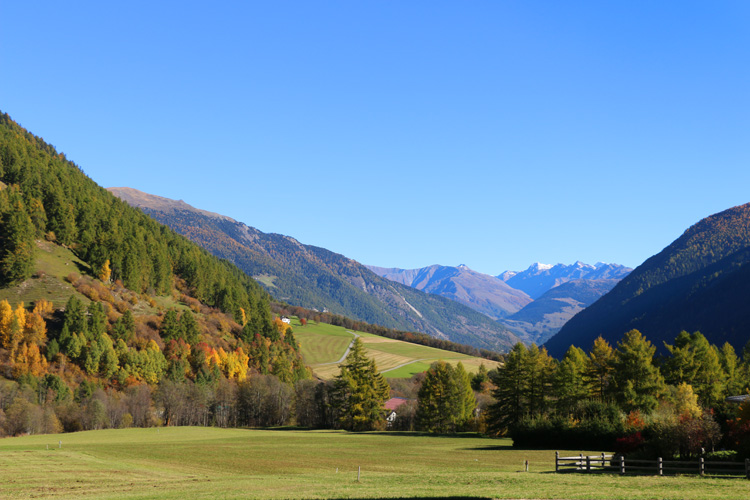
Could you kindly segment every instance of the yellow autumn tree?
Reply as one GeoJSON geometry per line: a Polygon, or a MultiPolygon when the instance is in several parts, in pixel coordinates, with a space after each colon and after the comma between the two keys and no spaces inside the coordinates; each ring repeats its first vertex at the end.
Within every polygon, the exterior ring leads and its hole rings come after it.
{"type": "Polygon", "coordinates": [[[11,325],[14,318],[12,309],[7,300],[2,300],[0,303],[0,344],[3,348],[8,349],[11,342],[11,325]]]}
{"type": "Polygon", "coordinates": [[[26,321],[24,327],[23,341],[28,344],[35,344],[40,346],[46,343],[47,337],[46,335],[47,331],[46,323],[40,314],[37,313],[35,308],[35,311],[26,315],[26,321]]]}
{"type": "Polygon", "coordinates": [[[244,381],[247,377],[249,359],[248,355],[244,353],[243,349],[240,346],[235,353],[239,366],[239,370],[237,373],[237,381],[244,381]]]}
{"type": "Polygon", "coordinates": [[[283,322],[283,321],[280,317],[276,317],[273,321],[274,326],[280,335],[282,340],[285,338],[287,331],[291,329],[291,325],[287,323],[283,322]]]}
{"type": "Polygon", "coordinates": [[[101,281],[105,283],[109,283],[111,277],[111,273],[110,262],[108,258],[103,265],[100,271],[99,277],[101,281]]]}
{"type": "Polygon", "coordinates": [[[14,359],[15,363],[13,367],[13,373],[16,378],[28,374],[39,377],[46,373],[48,365],[47,360],[42,356],[38,346],[35,344],[22,343],[14,359]]]}
{"type": "Polygon", "coordinates": [[[240,315],[241,325],[244,327],[246,325],[247,321],[246,313],[243,307],[239,309],[240,315]]]}
{"type": "Polygon", "coordinates": [[[19,304],[14,312],[7,300],[0,301],[0,342],[5,349],[9,351],[11,359],[14,359],[18,348],[23,339],[24,328],[26,323],[26,311],[22,302],[19,304]]]}
{"type": "Polygon", "coordinates": [[[44,299],[39,299],[41,300],[36,301],[34,306],[33,313],[38,314],[43,317],[48,314],[50,314],[53,312],[54,308],[52,303],[44,299]]]}

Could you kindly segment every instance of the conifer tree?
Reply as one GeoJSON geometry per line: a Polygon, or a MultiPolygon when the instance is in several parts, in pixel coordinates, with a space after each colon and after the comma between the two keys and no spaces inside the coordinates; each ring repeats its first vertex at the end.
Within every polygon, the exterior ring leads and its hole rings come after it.
{"type": "Polygon", "coordinates": [[[528,376],[527,396],[529,413],[532,417],[546,413],[550,403],[552,394],[552,384],[555,368],[555,360],[549,356],[545,347],[539,348],[534,344],[529,348],[527,359],[528,366],[527,370],[528,376]]]}
{"type": "Polygon", "coordinates": [[[653,363],[653,357],[656,349],[639,331],[634,329],[626,333],[618,344],[618,348],[615,352],[615,371],[613,377],[613,381],[618,393],[618,397],[622,408],[626,411],[640,410],[646,412],[650,412],[655,409],[658,403],[658,398],[664,391],[665,387],[663,378],[659,370],[653,363]]]}
{"type": "Polygon", "coordinates": [[[103,264],[99,274],[99,278],[102,282],[107,283],[109,283],[111,276],[111,272],[110,263],[109,259],[106,259],[105,263],[103,264]]]}
{"type": "Polygon", "coordinates": [[[557,397],[556,405],[559,412],[563,414],[569,414],[575,406],[576,403],[587,398],[589,394],[589,388],[585,376],[587,366],[588,358],[583,350],[574,346],[571,346],[558,366],[554,378],[554,392],[557,397]]]}
{"type": "Polygon", "coordinates": [[[741,363],[733,346],[727,342],[722,347],[719,352],[720,361],[724,372],[726,376],[726,380],[725,391],[728,396],[739,395],[743,392],[747,383],[743,378],[741,363]]]}
{"type": "Polygon", "coordinates": [[[443,360],[433,363],[426,373],[425,377],[418,394],[417,420],[419,428],[426,431],[437,433],[447,433],[456,431],[467,424],[472,418],[476,403],[470,380],[461,363],[455,368],[443,360]]]}
{"type": "Polygon", "coordinates": [[[493,384],[498,388],[492,393],[497,402],[490,407],[490,429],[497,434],[502,434],[519,421],[528,412],[528,351],[524,344],[518,342],[506,356],[504,364],[489,374],[493,384]]]}
{"type": "Polygon", "coordinates": [[[586,373],[589,383],[591,394],[601,402],[605,402],[610,399],[615,357],[613,348],[610,345],[603,337],[599,336],[595,341],[589,356],[586,373]]]}
{"type": "Polygon", "coordinates": [[[340,417],[339,422],[344,429],[358,431],[371,430],[382,426],[385,417],[383,406],[390,396],[390,388],[386,380],[378,371],[374,361],[366,356],[362,342],[357,338],[353,343],[350,351],[344,363],[340,367],[340,373],[336,378],[334,385],[335,398],[340,417]]]}
{"type": "Polygon", "coordinates": [[[169,309],[165,314],[161,324],[160,333],[161,337],[166,341],[173,340],[171,339],[178,340],[185,337],[179,321],[177,313],[175,309],[169,309]]]}
{"type": "Polygon", "coordinates": [[[723,400],[725,386],[726,374],[722,366],[719,353],[715,346],[710,345],[707,339],[699,331],[692,334],[682,331],[675,340],[675,345],[664,344],[671,354],[664,366],[665,378],[668,383],[675,385],[683,383],[691,385],[703,405],[707,407],[713,407],[723,400]]]}
{"type": "Polygon", "coordinates": [[[35,244],[34,242],[35,228],[26,210],[20,191],[17,186],[11,186],[0,191],[0,285],[6,286],[18,283],[30,277],[33,269],[35,244]]]}
{"type": "Polygon", "coordinates": [[[198,325],[191,311],[186,310],[181,313],[179,321],[179,328],[181,331],[182,336],[190,345],[194,345],[198,343],[200,333],[199,330],[198,325]]]}

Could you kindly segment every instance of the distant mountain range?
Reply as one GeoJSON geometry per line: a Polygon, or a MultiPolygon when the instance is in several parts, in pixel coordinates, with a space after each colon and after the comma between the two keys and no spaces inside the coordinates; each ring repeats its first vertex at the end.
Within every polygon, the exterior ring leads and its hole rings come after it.
{"type": "Polygon", "coordinates": [[[504,351],[520,340],[515,333],[492,319],[460,303],[382,278],[354,260],[322,248],[306,245],[288,236],[265,233],[225,216],[197,209],[183,202],[148,194],[129,188],[109,188],[112,193],[199,244],[215,255],[225,258],[256,279],[277,299],[291,304],[347,316],[359,320],[401,330],[422,332],[441,338],[482,348],[504,351]]]}
{"type": "Polygon", "coordinates": [[[512,287],[495,277],[474,271],[463,264],[457,267],[433,265],[425,268],[409,270],[394,268],[382,268],[374,266],[366,266],[378,275],[393,281],[433,294],[442,296],[466,305],[494,319],[503,319],[517,312],[533,301],[526,293],[512,287]]]}
{"type": "Polygon", "coordinates": [[[591,265],[578,261],[571,265],[558,264],[554,265],[535,263],[523,272],[506,271],[497,277],[516,289],[521,290],[534,300],[538,299],[549,290],[564,283],[574,280],[620,280],[629,274],[633,269],[617,264],[598,263],[591,265]]]}
{"type": "Polygon", "coordinates": [[[542,343],[557,332],[566,321],[610,290],[620,279],[628,274],[632,269],[620,265],[599,263],[593,266],[577,262],[568,266],[561,264],[555,266],[537,263],[522,272],[507,271],[496,277],[476,272],[463,265],[455,267],[435,265],[411,270],[367,266],[376,274],[399,283],[460,302],[496,320],[514,330],[526,342],[542,343]]]}
{"type": "Polygon", "coordinates": [[[638,267],[598,301],[575,316],[546,344],[551,354],[560,357],[572,344],[588,350],[597,336],[601,335],[614,345],[626,331],[635,328],[639,330],[664,353],[664,341],[672,344],[680,331],[701,331],[713,344],[721,345],[727,341],[740,351],[750,338],[750,218],[750,203],[705,218],[685,231],[678,239],[638,267]]]}
{"type": "Polygon", "coordinates": [[[620,281],[616,279],[598,280],[579,279],[568,281],[552,288],[518,312],[502,320],[503,324],[517,331],[524,333],[527,338],[537,344],[542,344],[559,331],[564,324],[583,309],[589,306],[612,289],[620,281]]]}

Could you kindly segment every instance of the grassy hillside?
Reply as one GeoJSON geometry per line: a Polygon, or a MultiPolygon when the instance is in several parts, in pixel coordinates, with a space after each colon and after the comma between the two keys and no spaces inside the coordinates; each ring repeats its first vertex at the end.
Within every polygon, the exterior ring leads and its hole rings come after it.
{"type": "Polygon", "coordinates": [[[750,481],[739,479],[713,479],[696,477],[632,477],[554,474],[554,450],[513,450],[510,440],[494,440],[465,437],[441,437],[401,434],[252,430],[174,427],[164,428],[107,430],[58,435],[27,436],[0,440],[0,497],[4,499],[50,498],[83,500],[136,498],[186,500],[216,498],[228,499],[459,498],[468,499],[521,498],[612,499],[742,499],[750,497],[750,481]],[[524,461],[529,460],[529,473],[522,473],[524,461]],[[357,482],[357,469],[361,466],[361,478],[357,482]]]}
{"type": "Polygon", "coordinates": [[[454,364],[462,362],[468,372],[476,372],[483,362],[488,370],[498,366],[497,362],[462,354],[396,340],[361,332],[352,332],[341,327],[320,323],[309,322],[306,326],[302,326],[297,320],[293,320],[294,334],[298,341],[304,361],[313,369],[314,374],[323,379],[329,379],[338,374],[338,362],[345,353],[355,334],[360,337],[366,348],[369,357],[374,358],[380,371],[388,378],[405,378],[424,371],[434,362],[441,359],[454,364]]]}
{"type": "Polygon", "coordinates": [[[84,301],[89,301],[76,291],[71,284],[65,281],[65,277],[73,273],[81,274],[90,271],[89,266],[68,249],[43,240],[37,240],[35,243],[37,247],[34,266],[35,272],[31,279],[15,286],[0,289],[0,300],[7,300],[12,304],[23,302],[28,305],[38,300],[43,299],[53,303],[55,309],[64,306],[70,296],[75,294],[84,301]]]}

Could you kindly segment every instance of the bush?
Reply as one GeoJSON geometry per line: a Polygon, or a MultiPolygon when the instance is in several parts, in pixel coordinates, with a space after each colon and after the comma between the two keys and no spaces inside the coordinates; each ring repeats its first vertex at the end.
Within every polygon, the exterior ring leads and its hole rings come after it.
{"type": "Polygon", "coordinates": [[[528,448],[553,448],[610,450],[615,448],[617,438],[622,436],[625,431],[622,414],[616,406],[593,401],[586,401],[578,404],[571,417],[551,416],[526,417],[510,429],[510,434],[514,441],[514,446],[528,448]]]}
{"type": "Polygon", "coordinates": [[[720,451],[716,451],[710,452],[706,454],[706,459],[709,461],[739,461],[739,453],[735,450],[722,450],[720,451]]]}

